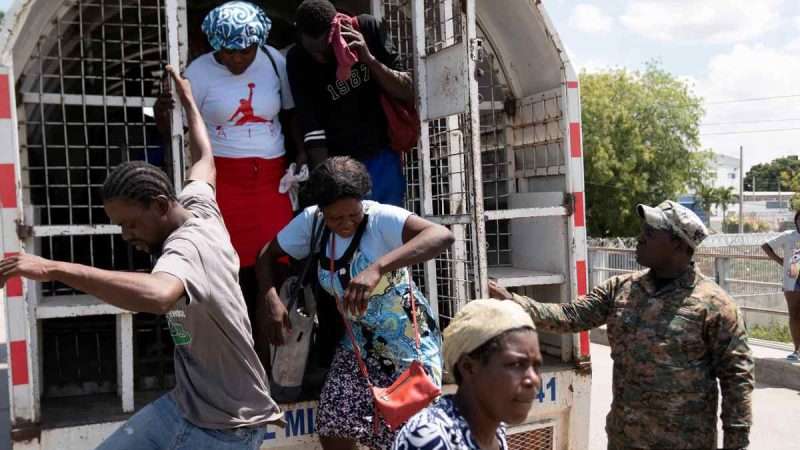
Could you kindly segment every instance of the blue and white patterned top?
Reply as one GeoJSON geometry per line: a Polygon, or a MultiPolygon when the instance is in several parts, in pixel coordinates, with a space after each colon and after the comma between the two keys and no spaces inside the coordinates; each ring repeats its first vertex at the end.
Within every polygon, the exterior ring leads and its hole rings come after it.
{"type": "MultiPolygon", "coordinates": [[[[394,450],[481,450],[479,445],[474,441],[469,424],[456,407],[452,394],[441,397],[439,401],[413,416],[399,431],[395,439],[394,450]]],[[[508,450],[505,427],[501,425],[496,432],[500,450],[508,450]]]]}
{"type": "MultiPolygon", "coordinates": [[[[407,369],[414,360],[419,359],[434,383],[441,385],[442,374],[441,337],[434,314],[427,299],[411,280],[406,268],[384,274],[370,296],[366,313],[357,317],[349,317],[355,337],[363,357],[374,361],[389,375],[395,376],[407,369]],[[416,315],[420,336],[419,358],[417,354],[409,292],[409,284],[413,290],[416,307],[416,315]]],[[[410,212],[401,208],[369,201],[362,202],[367,219],[366,229],[349,265],[350,277],[354,278],[380,257],[403,245],[402,230],[410,212]]],[[[311,229],[317,209],[314,205],[302,212],[279,233],[277,239],[282,250],[294,258],[301,259],[309,254],[311,229]]],[[[320,264],[318,268],[319,283],[328,293],[343,298],[344,291],[338,276],[333,278],[333,291],[329,269],[320,264]]],[[[341,257],[353,238],[344,239],[332,234],[331,239],[336,239],[336,258],[341,257]]],[[[345,348],[353,348],[345,335],[341,344],[345,348]]],[[[329,257],[329,244],[323,253],[329,257]]]]}

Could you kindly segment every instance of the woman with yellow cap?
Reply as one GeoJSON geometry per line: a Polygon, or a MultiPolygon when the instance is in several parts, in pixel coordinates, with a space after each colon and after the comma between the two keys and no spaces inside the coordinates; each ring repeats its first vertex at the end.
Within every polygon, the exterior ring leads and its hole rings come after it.
{"type": "Polygon", "coordinates": [[[439,401],[414,416],[399,432],[394,445],[395,450],[435,449],[450,450],[507,450],[504,424],[515,424],[524,421],[541,385],[539,374],[542,359],[534,324],[527,313],[518,305],[512,302],[489,300],[476,300],[467,304],[455,317],[444,332],[443,354],[445,367],[455,378],[458,388],[456,394],[443,396],[439,401]]]}

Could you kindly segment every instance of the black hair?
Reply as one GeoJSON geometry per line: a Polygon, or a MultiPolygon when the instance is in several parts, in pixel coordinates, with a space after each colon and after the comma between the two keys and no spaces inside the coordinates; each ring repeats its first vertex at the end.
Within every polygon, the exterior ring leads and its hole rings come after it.
{"type": "Polygon", "coordinates": [[[311,37],[318,37],[329,31],[332,22],[337,12],[335,7],[329,0],[304,0],[298,7],[295,13],[295,25],[298,31],[311,37]]]}
{"type": "Polygon", "coordinates": [[[798,210],[795,215],[794,218],[794,222],[795,228],[799,231],[800,231],[800,227],[799,229],[797,223],[798,221],[799,218],[800,220],[800,210],[798,210]]]}
{"type": "MultiPolygon", "coordinates": [[[[518,327],[507,330],[489,340],[471,352],[467,354],[470,357],[479,361],[482,366],[486,366],[493,355],[501,350],[504,339],[512,333],[524,331],[535,332],[535,330],[527,325],[522,327],[518,327]]],[[[457,385],[460,385],[463,379],[456,364],[453,369],[453,376],[457,385]]]]}
{"type": "Polygon", "coordinates": [[[371,190],[371,182],[369,174],[365,166],[356,160],[345,156],[336,156],[327,159],[312,172],[309,182],[311,191],[312,201],[317,204],[320,208],[324,208],[343,198],[354,198],[360,200],[365,198],[371,190]]]}
{"type": "Polygon", "coordinates": [[[171,200],[177,199],[172,183],[165,173],[159,168],[144,161],[129,161],[121,164],[111,171],[105,181],[102,190],[102,196],[104,201],[120,198],[138,201],[147,206],[155,197],[164,196],[171,200]]]}

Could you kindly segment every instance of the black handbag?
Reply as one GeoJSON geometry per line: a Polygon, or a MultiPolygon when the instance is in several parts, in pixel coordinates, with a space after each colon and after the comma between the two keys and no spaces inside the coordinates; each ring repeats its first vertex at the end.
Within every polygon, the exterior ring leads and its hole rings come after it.
{"type": "Polygon", "coordinates": [[[317,310],[317,303],[312,285],[309,280],[309,273],[316,260],[316,246],[322,231],[322,226],[316,226],[321,220],[318,212],[314,217],[310,247],[311,251],[306,259],[301,262],[303,268],[298,275],[288,277],[279,290],[281,299],[287,309],[292,326],[292,330],[283,346],[271,346],[270,383],[270,392],[274,400],[280,403],[298,401],[303,393],[309,357],[311,353],[317,310]]]}

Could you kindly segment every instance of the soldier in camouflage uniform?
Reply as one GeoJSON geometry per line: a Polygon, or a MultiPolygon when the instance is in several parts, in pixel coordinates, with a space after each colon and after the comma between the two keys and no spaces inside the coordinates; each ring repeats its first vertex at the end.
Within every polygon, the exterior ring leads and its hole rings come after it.
{"type": "Polygon", "coordinates": [[[514,294],[491,283],[490,288],[493,297],[512,300],[523,306],[541,329],[564,333],[584,331],[606,323],[613,362],[613,400],[606,426],[609,450],[646,449],[650,450],[715,449],[717,441],[718,380],[722,395],[722,418],[725,449],[746,449],[749,443],[754,365],[740,311],[732,299],[716,283],[699,272],[692,261],[695,248],[707,235],[707,229],[693,212],[671,201],[666,201],[655,208],[639,205],[637,209],[643,223],[636,251],[637,261],[650,270],[614,277],[595,289],[586,297],[570,304],[545,304],[514,294]]]}

